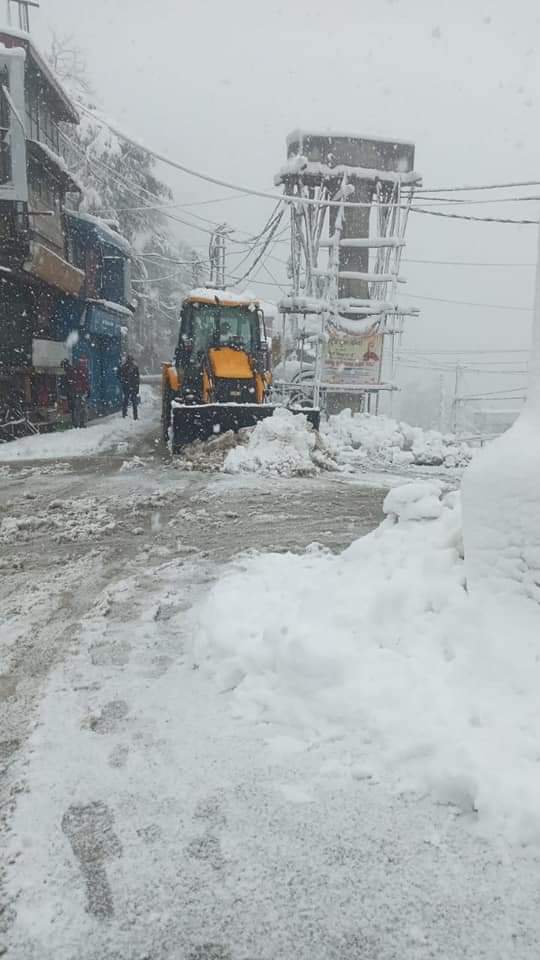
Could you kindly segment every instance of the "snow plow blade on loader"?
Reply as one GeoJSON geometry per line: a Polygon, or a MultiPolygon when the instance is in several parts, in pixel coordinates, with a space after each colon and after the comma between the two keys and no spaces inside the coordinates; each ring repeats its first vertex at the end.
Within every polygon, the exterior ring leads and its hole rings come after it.
{"type": "MultiPolygon", "coordinates": [[[[229,431],[237,432],[243,428],[255,426],[258,422],[274,413],[276,406],[271,404],[239,404],[231,403],[183,404],[177,401],[172,402],[172,453],[178,453],[186,445],[197,440],[206,440],[229,431]]],[[[320,428],[320,410],[313,408],[289,408],[293,414],[303,414],[316,430],[320,428]]]]}

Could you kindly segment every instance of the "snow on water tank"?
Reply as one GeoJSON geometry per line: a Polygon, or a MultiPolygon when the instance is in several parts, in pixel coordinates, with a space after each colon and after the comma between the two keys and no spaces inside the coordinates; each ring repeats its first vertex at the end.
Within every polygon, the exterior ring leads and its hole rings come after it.
{"type": "Polygon", "coordinates": [[[414,171],[415,145],[411,142],[379,138],[366,137],[353,134],[331,133],[316,133],[296,130],[287,137],[287,155],[289,159],[296,156],[304,156],[310,161],[317,162],[331,166],[342,165],[367,169],[384,173],[409,173],[414,171]]]}

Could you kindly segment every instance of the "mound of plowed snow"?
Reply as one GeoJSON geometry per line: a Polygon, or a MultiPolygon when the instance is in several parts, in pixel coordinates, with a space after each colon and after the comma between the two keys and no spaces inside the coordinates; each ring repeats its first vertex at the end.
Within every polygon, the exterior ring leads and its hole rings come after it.
{"type": "Polygon", "coordinates": [[[337,469],[337,465],[324,439],[311,426],[304,415],[292,413],[284,408],[277,408],[273,415],[259,422],[252,431],[246,445],[239,445],[230,450],[224,461],[223,471],[227,473],[257,473],[287,477],[296,476],[312,476],[324,469],[337,469]]]}
{"type": "Polygon", "coordinates": [[[426,466],[465,467],[472,456],[472,450],[469,445],[452,435],[445,435],[433,430],[425,431],[421,428],[398,422],[388,417],[365,414],[352,414],[350,410],[344,410],[339,415],[331,416],[321,429],[335,451],[340,462],[360,463],[386,465],[404,465],[411,464],[426,466]]]}
{"type": "Polygon", "coordinates": [[[248,558],[229,568],[193,613],[194,658],[218,678],[220,690],[234,690],[234,711],[264,721],[266,731],[287,729],[311,747],[320,739],[335,744],[335,766],[331,775],[389,779],[399,789],[425,790],[488,827],[503,828],[509,837],[540,842],[540,765],[537,758],[540,739],[540,661],[538,657],[540,609],[526,600],[510,599],[484,607],[466,593],[464,574],[459,494],[441,496],[436,485],[416,483],[391,490],[385,504],[387,518],[378,529],[337,556],[316,548],[302,556],[266,555],[248,558]]]}

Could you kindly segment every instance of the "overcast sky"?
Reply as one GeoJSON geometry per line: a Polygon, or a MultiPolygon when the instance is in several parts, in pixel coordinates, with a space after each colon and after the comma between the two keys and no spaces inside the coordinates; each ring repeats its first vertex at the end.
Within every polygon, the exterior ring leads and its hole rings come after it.
{"type": "MultiPolygon", "coordinates": [[[[241,184],[267,189],[285,156],[285,136],[294,127],[333,129],[414,140],[417,166],[427,186],[540,179],[540,58],[540,4],[534,0],[232,0],[41,0],[42,11],[33,15],[34,32],[43,47],[53,32],[73,35],[86,53],[89,74],[105,112],[145,143],[199,169],[241,184]]],[[[459,223],[412,215],[405,258],[532,264],[535,258],[535,227],[459,223]]],[[[461,307],[410,298],[422,309],[421,319],[408,321],[407,346],[528,346],[529,312],[461,307]]],[[[477,268],[405,263],[409,294],[530,308],[534,276],[532,267],[477,268]]],[[[257,232],[270,212],[271,204],[256,200],[236,199],[194,210],[209,218],[226,219],[237,228],[257,232]]],[[[225,194],[186,176],[166,172],[179,202],[197,201],[225,194]]],[[[471,213],[537,217],[540,201],[524,205],[506,204],[468,208],[471,213]]],[[[205,247],[206,236],[186,230],[185,239],[205,247]]],[[[283,278],[285,269],[275,260],[271,270],[283,278]]],[[[540,195],[540,187],[526,189],[520,193],[540,195]]]]}

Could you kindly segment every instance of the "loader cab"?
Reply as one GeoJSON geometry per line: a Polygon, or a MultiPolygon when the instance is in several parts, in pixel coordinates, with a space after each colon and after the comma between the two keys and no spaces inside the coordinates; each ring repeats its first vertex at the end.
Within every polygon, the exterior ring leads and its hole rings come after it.
{"type": "Polygon", "coordinates": [[[252,301],[238,302],[212,302],[208,300],[188,298],[182,306],[178,347],[176,355],[176,365],[183,368],[201,364],[208,351],[226,347],[242,351],[255,358],[259,358],[266,343],[264,327],[264,315],[257,303],[252,301]]]}

